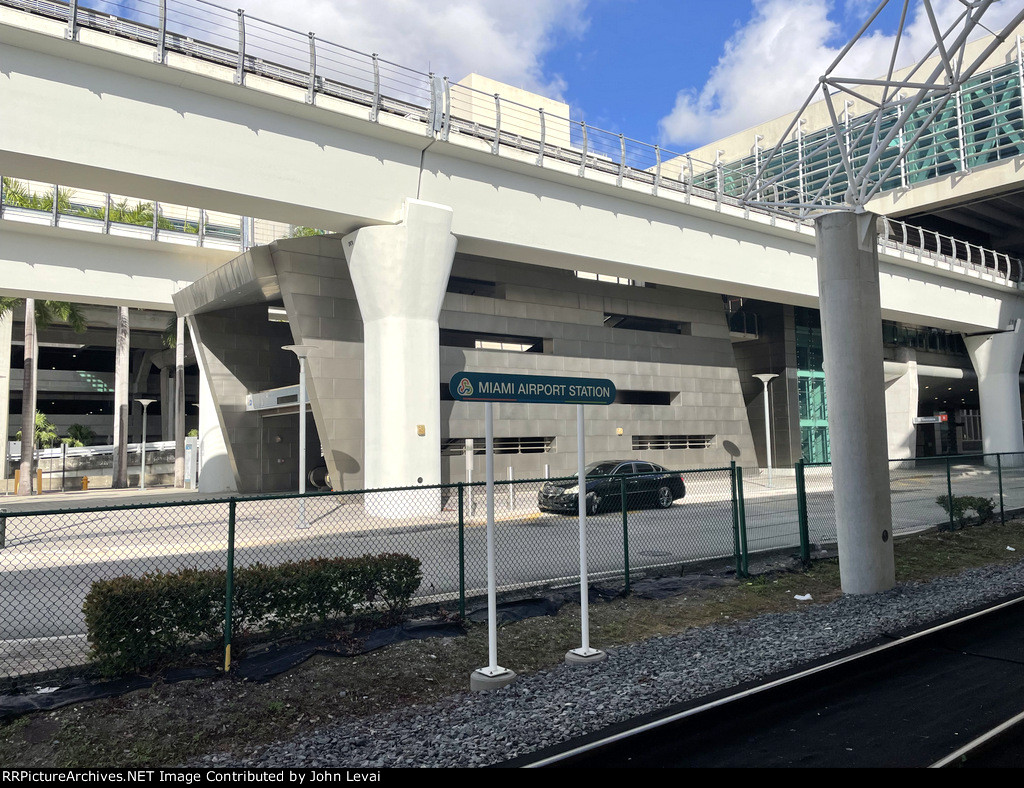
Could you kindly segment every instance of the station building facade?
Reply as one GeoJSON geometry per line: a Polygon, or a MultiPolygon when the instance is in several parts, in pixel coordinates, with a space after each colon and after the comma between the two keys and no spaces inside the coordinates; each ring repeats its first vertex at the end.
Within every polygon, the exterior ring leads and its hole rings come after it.
{"type": "MultiPolygon", "coordinates": [[[[765,432],[771,429],[771,465],[789,467],[797,460],[828,461],[827,400],[818,315],[813,309],[465,254],[451,238],[451,252],[437,270],[438,286],[418,292],[424,301],[436,300],[433,323],[421,331],[411,324],[388,336],[386,315],[376,315],[362,296],[349,236],[312,234],[260,243],[175,296],[176,311],[188,317],[195,358],[198,423],[217,424],[222,445],[208,446],[207,488],[266,492],[296,488],[298,361],[282,346],[307,341],[325,351],[310,358],[310,406],[307,468],[325,463],[335,490],[380,485],[382,476],[366,473],[368,452],[377,466],[408,461],[405,453],[367,445],[366,415],[390,389],[405,389],[436,412],[402,440],[412,454],[432,457],[428,481],[457,481],[482,476],[483,406],[453,401],[445,389],[449,376],[459,370],[610,378],[619,392],[614,405],[588,408],[587,442],[589,459],[639,457],[673,468],[719,467],[734,460],[749,470],[767,465],[765,432]],[[388,357],[412,354],[433,370],[429,387],[416,380],[388,379],[388,357]],[[368,371],[366,347],[372,322],[375,365],[368,371]],[[776,375],[766,392],[756,374],[776,375]],[[769,426],[764,423],[764,396],[768,397],[769,426]]],[[[1019,260],[1024,251],[1015,220],[1024,209],[1019,178],[1010,173],[1024,154],[1019,41],[1006,43],[960,103],[974,112],[927,140],[914,168],[892,185],[878,211],[912,219],[936,234],[920,233],[920,243],[942,245],[941,234],[962,235],[1019,260]]],[[[902,458],[976,449],[980,446],[976,377],[961,336],[939,327],[888,322],[883,327],[886,364],[886,413],[891,457],[902,458]],[[943,425],[920,428],[913,420],[941,412],[949,417],[943,425]]],[[[575,413],[573,407],[499,404],[496,409],[498,468],[510,467],[516,479],[575,472],[575,413]]],[[[705,177],[725,182],[757,165],[759,152],[773,145],[784,124],[778,119],[693,152],[694,158],[722,163],[705,177]]],[[[570,114],[567,106],[471,75],[463,83],[477,91],[514,93],[516,101],[549,112],[545,135],[570,149],[581,143],[554,119],[570,114]]],[[[797,156],[824,127],[821,109],[811,106],[798,138],[786,142],[797,156]]],[[[158,346],[139,356],[134,374],[151,391],[158,346]]],[[[479,123],[493,123],[493,107],[486,103],[472,109],[479,123]]],[[[384,271],[375,299],[387,301],[388,281],[384,271]]],[[[103,372],[108,360],[95,357],[93,368],[103,372]]],[[[523,127],[524,137],[542,130],[523,127]]]]}

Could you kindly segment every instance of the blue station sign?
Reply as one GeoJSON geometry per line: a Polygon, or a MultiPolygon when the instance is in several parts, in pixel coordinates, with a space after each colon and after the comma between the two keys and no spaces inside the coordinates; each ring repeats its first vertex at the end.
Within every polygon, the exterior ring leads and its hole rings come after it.
{"type": "Polygon", "coordinates": [[[613,403],[616,397],[616,389],[611,380],[524,375],[464,372],[457,372],[450,380],[449,387],[452,397],[459,401],[566,404],[605,405],[613,403]]]}

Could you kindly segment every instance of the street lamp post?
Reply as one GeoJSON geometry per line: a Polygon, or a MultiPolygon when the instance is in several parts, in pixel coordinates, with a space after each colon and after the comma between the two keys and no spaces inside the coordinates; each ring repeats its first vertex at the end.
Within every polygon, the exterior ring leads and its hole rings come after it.
{"type": "MultiPolygon", "coordinates": [[[[299,386],[298,405],[299,427],[299,478],[298,491],[300,495],[305,495],[306,477],[305,464],[306,440],[306,359],[314,348],[310,345],[283,345],[283,349],[293,352],[299,360],[299,386]]],[[[300,498],[300,519],[298,527],[303,528],[309,527],[305,516],[305,505],[304,498],[300,498]]]]}
{"type": "Polygon", "coordinates": [[[764,389],[764,414],[766,446],[766,456],[768,476],[768,488],[772,487],[772,454],[769,404],[769,382],[779,376],[776,374],[763,373],[752,376],[762,381],[764,389]]]}
{"type": "Polygon", "coordinates": [[[140,398],[135,401],[142,405],[143,409],[141,447],[140,484],[140,489],[145,491],[146,487],[145,475],[146,471],[146,452],[147,430],[147,412],[148,406],[156,401],[155,399],[144,398],[140,398]]]}

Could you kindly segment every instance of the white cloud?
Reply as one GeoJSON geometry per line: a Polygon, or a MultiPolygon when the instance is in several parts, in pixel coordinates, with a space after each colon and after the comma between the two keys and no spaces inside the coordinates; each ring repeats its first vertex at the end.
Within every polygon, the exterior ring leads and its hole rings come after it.
{"type": "MultiPolygon", "coordinates": [[[[660,121],[661,137],[666,144],[696,146],[796,110],[860,24],[851,21],[865,19],[877,3],[869,0],[847,0],[840,9],[833,0],[754,0],[754,16],[726,42],[723,54],[701,89],[679,91],[672,111],[660,121]]],[[[865,77],[882,75],[888,66],[895,36],[871,31],[844,58],[840,69],[844,75],[865,77]]],[[[934,41],[930,26],[920,3],[913,3],[914,10],[900,47],[902,65],[909,64],[926,52],[934,41]]],[[[997,3],[982,19],[997,30],[1019,9],[1014,1],[997,3]]],[[[944,30],[964,8],[958,0],[936,0],[939,28],[944,30]]],[[[893,0],[896,12],[902,4],[893,0]]]]}
{"type": "Polygon", "coordinates": [[[314,31],[320,38],[364,52],[375,52],[386,60],[421,71],[431,71],[457,80],[472,72],[483,73],[491,78],[559,99],[565,86],[560,77],[543,72],[543,56],[561,37],[581,34],[586,26],[584,15],[587,0],[460,0],[456,2],[436,0],[293,0],[286,6],[277,0],[242,0],[247,13],[301,31],[314,31]]]}

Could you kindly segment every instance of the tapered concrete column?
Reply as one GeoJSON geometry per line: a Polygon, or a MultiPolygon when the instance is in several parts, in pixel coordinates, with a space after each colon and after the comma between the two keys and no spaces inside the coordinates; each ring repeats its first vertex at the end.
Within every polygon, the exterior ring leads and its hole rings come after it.
{"type": "Polygon", "coordinates": [[[894,587],[895,579],[891,529],[891,519],[877,247],[874,215],[842,212],[824,216],[816,221],[818,275],[835,506],[842,588],[845,593],[875,593],[894,587]]]}
{"type": "MultiPolygon", "coordinates": [[[[456,248],[456,238],[451,234],[452,210],[444,206],[409,199],[405,204],[401,221],[398,225],[366,227],[344,237],[344,248],[364,325],[364,480],[367,488],[440,484],[439,316],[456,248]]],[[[401,517],[438,510],[440,503],[439,490],[423,495],[374,496],[366,507],[380,516],[401,517]]]]}
{"type": "MultiPolygon", "coordinates": [[[[199,371],[199,398],[198,455],[198,490],[203,493],[226,492],[236,492],[238,488],[229,455],[221,418],[210,380],[210,375],[200,348],[196,347],[196,355],[199,371]]],[[[194,330],[194,325],[190,324],[190,335],[195,346],[199,334],[194,330]]]]}
{"type": "MultiPolygon", "coordinates": [[[[984,453],[1009,452],[1024,453],[1024,434],[1022,430],[1022,416],[1020,386],[1020,373],[1024,347],[1024,333],[1018,320],[1013,331],[983,335],[964,336],[964,342],[977,375],[982,425],[982,444],[984,453]]],[[[1024,454],[1000,458],[1003,465],[1024,465],[1024,454]]],[[[986,458],[986,462],[995,465],[995,458],[986,458]]]]}

